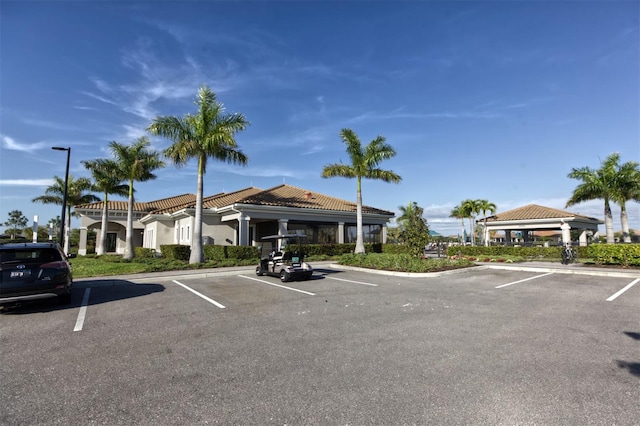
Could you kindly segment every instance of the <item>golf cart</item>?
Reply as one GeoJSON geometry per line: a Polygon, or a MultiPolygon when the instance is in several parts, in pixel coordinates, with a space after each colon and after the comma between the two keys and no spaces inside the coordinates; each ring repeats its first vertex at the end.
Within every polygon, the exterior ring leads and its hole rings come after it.
{"type": "Polygon", "coordinates": [[[283,235],[274,235],[263,237],[261,249],[260,262],[256,269],[256,274],[260,276],[264,275],[279,276],[282,282],[286,282],[292,280],[307,280],[311,278],[314,269],[308,264],[304,262],[304,254],[302,250],[302,240],[307,236],[294,234],[285,234],[283,235]]]}

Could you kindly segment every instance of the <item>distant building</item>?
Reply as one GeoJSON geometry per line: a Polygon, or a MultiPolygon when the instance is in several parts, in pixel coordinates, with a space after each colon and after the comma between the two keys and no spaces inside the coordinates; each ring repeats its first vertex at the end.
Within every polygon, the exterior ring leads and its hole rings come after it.
{"type": "MultiPolygon", "coordinates": [[[[577,241],[578,245],[587,245],[588,237],[598,234],[598,225],[604,224],[604,221],[594,218],[561,210],[531,204],[526,206],[493,215],[486,218],[485,235],[504,235],[503,240],[497,242],[508,244],[516,242],[525,244],[532,242],[537,234],[541,239],[543,235],[553,236],[556,242],[560,243],[569,242],[563,240],[562,225],[568,226],[570,230],[576,230],[580,233],[577,241]]],[[[477,223],[485,224],[485,219],[477,219],[477,223]]],[[[485,238],[488,244],[490,238],[485,238]]]]}

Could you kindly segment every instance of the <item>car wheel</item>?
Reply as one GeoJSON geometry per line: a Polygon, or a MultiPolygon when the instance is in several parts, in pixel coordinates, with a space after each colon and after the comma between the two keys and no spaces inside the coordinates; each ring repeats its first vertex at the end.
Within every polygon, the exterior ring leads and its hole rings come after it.
{"type": "Polygon", "coordinates": [[[259,266],[257,267],[256,268],[256,275],[259,276],[263,276],[264,274],[264,273],[261,267],[259,266]]]}
{"type": "Polygon", "coordinates": [[[287,282],[290,280],[290,276],[289,275],[285,270],[281,270],[280,274],[280,278],[282,282],[287,282]]]}

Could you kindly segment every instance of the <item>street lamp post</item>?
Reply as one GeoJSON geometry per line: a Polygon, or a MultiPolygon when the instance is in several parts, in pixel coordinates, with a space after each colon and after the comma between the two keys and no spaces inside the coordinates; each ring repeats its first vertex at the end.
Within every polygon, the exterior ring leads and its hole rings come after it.
{"type": "Polygon", "coordinates": [[[53,150],[67,151],[67,156],[65,178],[64,189],[62,207],[61,220],[60,239],[60,243],[64,248],[64,242],[66,223],[66,208],[67,200],[68,182],[69,172],[70,156],[71,148],[57,147],[52,147],[53,150]]]}

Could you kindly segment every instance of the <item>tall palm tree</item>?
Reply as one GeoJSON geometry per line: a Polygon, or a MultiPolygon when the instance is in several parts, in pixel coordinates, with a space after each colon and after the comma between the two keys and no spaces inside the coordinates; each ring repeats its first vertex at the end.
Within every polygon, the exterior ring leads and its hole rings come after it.
{"type": "Polygon", "coordinates": [[[202,222],[203,178],[206,171],[207,162],[209,158],[225,162],[246,165],[249,158],[239,149],[234,137],[236,133],[245,129],[250,124],[243,115],[238,113],[223,115],[224,109],[223,105],[217,101],[215,93],[204,84],[199,90],[195,103],[198,108],[194,115],[188,114],[183,117],[167,116],[160,116],[155,118],[147,130],[153,135],[165,137],[174,143],[164,151],[164,155],[179,167],[186,165],[191,158],[197,159],[197,181],[195,221],[191,245],[191,251],[189,263],[201,263],[205,260],[202,245],[202,222]]]}
{"type": "Polygon", "coordinates": [[[479,211],[483,213],[483,234],[482,241],[485,246],[488,245],[488,235],[486,231],[487,212],[493,214],[496,212],[497,208],[495,204],[485,199],[479,199],[481,200],[476,200],[479,211]]]}
{"type": "MultiPolygon", "coordinates": [[[[93,190],[91,181],[87,178],[82,177],[75,180],[70,174],[67,181],[67,200],[66,207],[67,209],[63,235],[65,236],[64,241],[64,252],[69,254],[69,243],[68,232],[70,228],[71,208],[76,205],[90,203],[100,200],[99,198],[89,192],[93,190]]],[[[44,195],[32,199],[32,202],[37,202],[47,204],[51,204],[62,205],[64,199],[65,179],[54,175],[54,183],[50,186],[46,188],[44,195]]],[[[74,216],[77,216],[74,211],[74,216]]]]}
{"type": "Polygon", "coordinates": [[[616,169],[619,158],[619,154],[615,153],[610,155],[602,162],[599,169],[593,169],[589,167],[573,168],[568,175],[569,178],[576,179],[582,181],[574,190],[572,195],[566,203],[567,207],[586,201],[600,199],[604,199],[604,212],[606,236],[607,243],[614,243],[614,237],[612,213],[610,205],[610,202],[615,200],[616,177],[617,173],[616,169]]]}
{"type": "Polygon", "coordinates": [[[134,182],[141,182],[151,180],[156,178],[154,171],[165,166],[164,162],[160,160],[160,153],[149,148],[150,143],[147,137],[140,137],[129,145],[123,145],[113,140],[109,145],[110,151],[114,157],[119,169],[119,173],[124,180],[128,181],[128,206],[125,249],[123,256],[124,259],[130,259],[134,257],[133,244],[133,216],[134,194],[134,182]]]}
{"type": "Polygon", "coordinates": [[[471,236],[471,243],[473,247],[475,244],[475,228],[474,224],[476,215],[480,213],[479,202],[476,200],[467,199],[462,201],[460,206],[463,213],[465,217],[469,219],[471,236]]]}
{"type": "Polygon", "coordinates": [[[462,243],[464,243],[464,235],[466,231],[465,229],[464,220],[466,218],[465,213],[461,207],[460,205],[456,205],[451,211],[449,217],[455,218],[461,220],[461,226],[462,230],[461,235],[462,243]]]}
{"type": "Polygon", "coordinates": [[[358,136],[350,129],[341,129],[340,135],[343,141],[347,146],[346,150],[351,160],[351,164],[336,163],[324,166],[322,174],[322,178],[338,177],[355,178],[357,182],[357,215],[356,242],[355,253],[365,253],[363,240],[362,219],[362,199],[361,184],[362,178],[381,180],[387,182],[399,183],[402,178],[397,174],[392,171],[383,170],[377,167],[384,160],[389,159],[395,156],[396,152],[392,146],[388,144],[383,136],[379,136],[372,140],[368,145],[363,148],[358,136]]]}
{"type": "Polygon", "coordinates": [[[104,253],[106,248],[106,239],[108,223],[108,196],[111,194],[127,197],[129,188],[127,184],[123,184],[124,180],[115,161],[108,159],[97,159],[93,160],[81,161],[84,165],[92,174],[94,181],[94,190],[100,191],[104,194],[103,199],[103,208],[101,226],[101,231],[96,246],[96,254],[100,255],[104,253]]]}
{"type": "MultiPolygon", "coordinates": [[[[620,207],[620,218],[622,227],[623,239],[624,243],[631,243],[631,238],[629,228],[628,217],[626,207],[626,203],[631,200],[640,201],[640,176],[639,163],[632,161],[616,166],[616,177],[612,200],[616,202],[620,207]]],[[[611,155],[615,155],[620,156],[617,153],[611,155]]]]}

